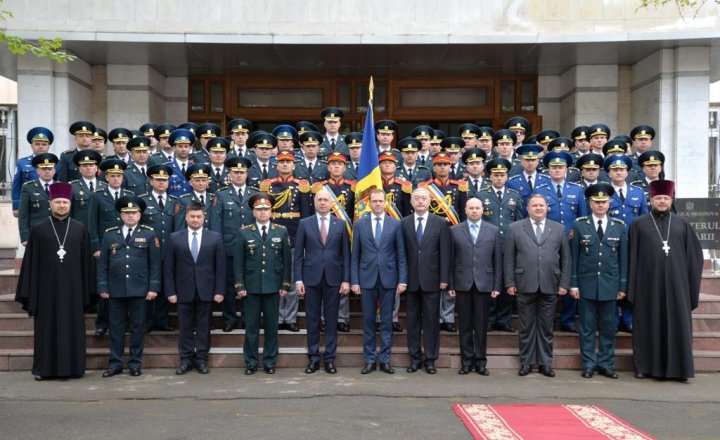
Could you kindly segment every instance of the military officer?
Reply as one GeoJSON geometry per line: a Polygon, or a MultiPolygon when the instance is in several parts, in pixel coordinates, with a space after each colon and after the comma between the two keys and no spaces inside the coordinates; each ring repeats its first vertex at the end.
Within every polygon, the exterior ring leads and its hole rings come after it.
{"type": "Polygon", "coordinates": [[[443,131],[438,129],[434,129],[433,134],[429,142],[429,148],[427,154],[421,151],[418,155],[418,160],[420,164],[425,166],[429,168],[432,166],[432,157],[436,154],[442,151],[441,143],[447,136],[443,131]]]}
{"type": "Polygon", "coordinates": [[[157,141],[157,152],[150,156],[149,161],[151,165],[168,163],[174,160],[174,150],[173,145],[169,143],[170,134],[177,128],[171,124],[159,124],[154,131],[154,137],[157,141]]]}
{"type": "Polygon", "coordinates": [[[130,376],[136,377],[142,374],[141,368],[143,359],[145,324],[145,302],[154,300],[161,288],[161,263],[160,244],[151,227],[139,224],[145,205],[145,201],[133,195],[121,197],[115,205],[122,219],[122,225],[111,229],[104,235],[97,267],[97,287],[100,297],[109,302],[110,354],[108,367],[102,376],[106,378],[122,373],[125,341],[125,329],[129,327],[130,339],[128,365],[130,376]]]}
{"type": "Polygon", "coordinates": [[[516,142],[515,146],[518,147],[524,143],[526,143],[525,140],[526,136],[528,136],[530,132],[530,125],[529,121],[525,118],[520,116],[516,116],[508,119],[504,124],[504,128],[509,130],[513,132],[516,136],[516,142]]]}
{"type": "Polygon", "coordinates": [[[72,160],[74,154],[78,151],[90,148],[93,133],[95,132],[95,127],[91,122],[85,121],[77,121],[70,126],[69,131],[74,137],[76,147],[65,151],[60,155],[57,170],[57,180],[63,182],[67,182],[78,179],[80,176],[78,171],[72,160]]]}
{"type": "Polygon", "coordinates": [[[402,159],[400,152],[391,146],[394,138],[395,132],[397,132],[398,127],[396,122],[391,120],[382,120],[375,123],[375,129],[376,133],[378,154],[388,151],[394,154],[398,162],[395,163],[400,163],[402,159]]]}
{"type": "Polygon", "coordinates": [[[602,181],[609,182],[609,178],[606,173],[600,174],[600,170],[604,160],[603,156],[595,153],[587,153],[578,157],[575,164],[580,171],[581,175],[581,179],[578,183],[584,190],[591,185],[602,181]]]}
{"type": "MultiPolygon", "coordinates": [[[[430,160],[431,139],[435,136],[435,130],[431,127],[427,125],[418,125],[410,132],[409,137],[417,139],[420,143],[420,148],[418,149],[418,153],[415,158],[418,165],[422,166],[429,170],[430,160]]],[[[439,144],[441,139],[436,142],[439,144]]]]}
{"type": "Polygon", "coordinates": [[[130,165],[131,159],[127,146],[128,142],[133,138],[133,134],[128,128],[115,128],[108,133],[108,138],[112,145],[114,153],[113,155],[108,156],[108,158],[116,158],[122,160],[126,165],[130,165]]]}
{"type": "MultiPolygon", "coordinates": [[[[494,157],[493,144],[493,139],[495,132],[490,127],[482,126],[480,129],[480,133],[477,139],[476,146],[485,152],[488,159],[494,157]]],[[[467,147],[462,150],[467,150],[467,147]]]]}
{"type": "Polygon", "coordinates": [[[646,199],[649,205],[649,185],[651,181],[659,180],[663,169],[665,158],[664,154],[662,152],[655,150],[648,150],[643,153],[637,158],[637,162],[642,171],[642,177],[630,184],[634,187],[640,188],[646,193],[646,199]]]}
{"type": "Polygon", "coordinates": [[[314,124],[308,121],[298,121],[295,126],[297,133],[298,136],[308,131],[320,132],[320,129],[314,124]]]}
{"type": "Polygon", "coordinates": [[[38,178],[35,168],[32,164],[32,160],[36,155],[48,152],[49,148],[53,141],[54,137],[52,131],[44,127],[34,127],[27,132],[27,140],[30,145],[32,150],[32,154],[18,159],[12,183],[12,208],[14,217],[18,217],[19,211],[19,203],[21,190],[24,183],[34,180],[38,178]]]}
{"type": "Polygon", "coordinates": [[[143,136],[139,136],[129,140],[126,148],[130,151],[131,161],[125,171],[123,181],[123,186],[137,195],[146,193],[149,188],[147,174],[149,156],[150,138],[143,136]]]}
{"type": "Polygon", "coordinates": [[[647,125],[640,125],[633,128],[630,133],[630,137],[632,141],[633,151],[631,157],[635,166],[636,164],[637,166],[640,155],[652,149],[652,144],[656,133],[654,127],[647,125]]]}
{"type": "Polygon", "coordinates": [[[289,233],[284,226],[271,222],[271,209],[278,204],[271,195],[263,192],[251,195],[248,203],[256,220],[251,224],[240,229],[235,242],[234,259],[234,268],[235,288],[238,296],[244,298],[245,306],[246,335],[244,341],[245,375],[251,375],[256,372],[260,361],[258,351],[260,320],[261,312],[263,316],[264,330],[263,370],[268,374],[275,374],[278,354],[278,321],[279,297],[287,296],[291,286],[291,254],[289,233]]]}
{"type": "Polygon", "coordinates": [[[515,145],[517,137],[513,131],[506,129],[503,129],[496,131],[493,137],[493,142],[495,146],[495,152],[494,157],[501,158],[509,161],[512,165],[519,164],[519,159],[515,153],[514,145],[515,145]]]}
{"type": "Polygon", "coordinates": [[[402,159],[402,164],[396,167],[395,176],[409,182],[416,188],[419,183],[426,181],[432,178],[431,171],[426,167],[417,163],[418,152],[421,146],[421,141],[415,138],[407,137],[397,142],[397,146],[401,153],[402,159]]]}
{"type": "Polygon", "coordinates": [[[89,210],[91,195],[97,190],[102,190],[108,185],[97,178],[98,164],[102,162],[102,158],[100,154],[93,150],[88,149],[75,153],[73,160],[82,177],[69,183],[72,185],[73,199],[71,205],[71,217],[79,221],[87,227],[89,226],[89,210]]]}
{"type": "Polygon", "coordinates": [[[18,224],[21,242],[25,246],[29,237],[31,228],[50,215],[49,191],[49,187],[54,182],[54,178],[56,174],[56,166],[59,160],[57,156],[47,152],[36,155],[31,162],[35,168],[38,176],[35,180],[28,181],[22,186],[20,195],[19,208],[18,224]]]}
{"type": "Polygon", "coordinates": [[[295,151],[298,145],[297,132],[295,128],[288,124],[282,124],[275,127],[271,134],[277,138],[277,151],[288,151],[294,153],[298,160],[302,158],[302,153],[295,151]]]}
{"type": "MultiPolygon", "coordinates": [[[[271,160],[272,153],[278,143],[277,138],[269,133],[259,132],[252,135],[248,142],[251,148],[255,148],[255,154],[252,158],[252,167],[248,172],[248,183],[252,186],[259,187],[260,183],[268,179],[276,178],[278,175],[277,163],[271,160]]],[[[291,152],[293,159],[295,158],[294,154],[291,152]]]]}
{"type": "Polygon", "coordinates": [[[537,171],[540,155],[542,151],[542,147],[535,144],[524,144],[516,149],[517,154],[521,157],[520,164],[520,170],[514,175],[512,169],[506,186],[518,192],[522,198],[523,202],[523,211],[526,212],[526,205],[528,197],[540,187],[551,183],[551,179],[547,176],[537,171]]]}
{"type": "Polygon", "coordinates": [[[106,150],[108,135],[106,131],[100,127],[96,127],[92,135],[91,140],[90,149],[91,149],[99,153],[104,158],[106,150]]]}
{"type": "Polygon", "coordinates": [[[299,142],[302,149],[303,157],[295,161],[294,177],[306,180],[311,184],[317,181],[328,179],[327,163],[318,157],[318,148],[322,139],[322,135],[317,132],[308,131],[299,136],[299,142]]]}
{"type": "MultiPolygon", "coordinates": [[[[510,224],[525,217],[520,194],[506,186],[508,178],[508,173],[511,168],[511,162],[505,159],[498,158],[486,162],[486,172],[489,176],[490,185],[483,188],[475,196],[483,202],[483,219],[499,228],[501,243],[504,247],[504,241],[510,224]]],[[[507,332],[513,332],[511,325],[512,312],[514,299],[504,291],[491,302],[490,314],[488,322],[489,330],[497,330],[507,332]]]]}
{"type": "Polygon", "coordinates": [[[326,159],[331,152],[338,150],[345,154],[349,153],[344,138],[339,132],[341,125],[341,120],[344,116],[344,112],[339,107],[329,107],[322,110],[320,114],[324,121],[323,123],[326,130],[322,143],[320,145],[318,154],[321,159],[326,159]]]}
{"type": "Polygon", "coordinates": [[[204,123],[197,126],[195,133],[196,137],[199,138],[200,144],[199,148],[191,155],[194,163],[202,163],[204,164],[211,163],[210,155],[207,146],[210,140],[221,136],[221,129],[217,124],[211,123],[204,123]]]}
{"type": "Polygon", "coordinates": [[[611,131],[607,125],[599,123],[600,124],[594,124],[589,127],[589,139],[591,150],[591,152],[598,154],[603,154],[603,147],[610,137],[611,131]]]}
{"type": "MultiPolygon", "coordinates": [[[[233,331],[238,321],[238,308],[235,300],[236,292],[234,285],[233,271],[234,263],[234,241],[241,227],[254,223],[254,218],[252,214],[252,210],[247,203],[252,195],[258,192],[257,188],[252,187],[247,184],[248,171],[252,166],[250,159],[237,155],[226,160],[225,164],[228,171],[229,185],[219,189],[216,193],[214,205],[216,222],[213,229],[222,235],[225,248],[226,262],[226,296],[223,302],[223,332],[233,331]]],[[[244,328],[244,316],[241,309],[241,328],[244,328]]]]}
{"type": "MultiPolygon", "coordinates": [[[[571,149],[573,145],[573,141],[568,138],[560,136],[554,139],[548,143],[547,147],[548,151],[564,151],[570,153],[571,149]]],[[[571,166],[567,166],[566,179],[567,181],[576,183],[580,181],[581,177],[580,172],[578,168],[571,166]]],[[[547,166],[543,173],[547,174],[547,166]]],[[[571,153],[571,157],[574,163],[574,157],[571,153]]]]}
{"type": "Polygon", "coordinates": [[[412,191],[412,183],[406,180],[395,177],[397,166],[397,157],[390,150],[379,154],[378,159],[381,178],[387,201],[386,208],[387,214],[398,220],[412,212],[412,208],[410,202],[410,195],[412,191]]]}
{"type": "Polygon", "coordinates": [[[240,157],[249,158],[249,156],[253,154],[252,149],[248,147],[247,142],[249,138],[250,131],[252,130],[252,124],[249,120],[241,118],[232,119],[228,124],[228,130],[231,134],[232,142],[231,148],[228,152],[228,158],[236,156],[240,157]]]}
{"type": "Polygon", "coordinates": [[[471,123],[465,123],[459,126],[458,132],[458,136],[460,136],[462,140],[460,147],[461,149],[468,148],[473,148],[478,146],[478,138],[481,133],[481,128],[475,124],[471,123]]]}
{"type": "Polygon", "coordinates": [[[189,184],[185,176],[187,171],[192,163],[190,159],[190,152],[196,139],[194,134],[190,131],[186,129],[176,129],[170,135],[168,139],[169,144],[173,146],[173,159],[168,163],[173,170],[169,183],[168,194],[178,197],[191,192],[192,188],[189,184]]]}
{"type": "MultiPolygon", "coordinates": [[[[467,142],[463,148],[463,142],[465,142],[462,138],[451,136],[443,139],[441,143],[442,152],[449,158],[450,162],[448,170],[448,178],[452,180],[463,180],[465,170],[461,160],[461,156],[463,149],[473,148],[474,147],[469,147],[467,142]]],[[[472,144],[477,144],[477,139],[473,139],[472,144]]],[[[435,162],[433,162],[433,170],[435,173],[435,162]]],[[[466,137],[471,135],[466,134],[466,137]]]]}
{"type": "Polygon", "coordinates": [[[348,147],[349,153],[348,161],[344,177],[349,180],[357,180],[361,152],[362,150],[362,133],[358,132],[350,132],[344,139],[348,147]]]}
{"type": "Polygon", "coordinates": [[[467,198],[476,197],[481,189],[490,185],[490,180],[483,177],[485,164],[485,160],[487,159],[486,152],[480,148],[468,148],[462,155],[462,161],[465,165],[467,176],[464,180],[468,183],[468,189],[467,198]]]}
{"type": "Polygon", "coordinates": [[[536,136],[536,143],[542,146],[545,151],[549,151],[549,144],[554,140],[561,137],[559,131],[552,129],[548,129],[539,132],[536,136]]]}
{"type": "MultiPolygon", "coordinates": [[[[625,141],[621,139],[615,138],[605,143],[603,147],[603,153],[606,158],[612,155],[626,155],[627,147],[625,141]]],[[[627,172],[626,182],[630,183],[639,180],[639,176],[635,169],[631,167],[627,172]]]]}
{"type": "Polygon", "coordinates": [[[628,264],[628,245],[624,222],[606,215],[609,208],[609,199],[615,191],[609,183],[598,183],[586,188],[585,194],[590,204],[592,215],[578,218],[572,228],[570,242],[572,257],[572,270],[570,295],[579,301],[580,343],[583,378],[592,378],[596,368],[599,374],[612,379],[619,378],[614,369],[615,353],[615,333],[616,327],[614,318],[616,301],[625,298],[627,290],[628,264]],[[595,337],[596,331],[600,334],[597,353],[595,349],[595,337]]]}
{"type": "Polygon", "coordinates": [[[200,164],[193,164],[186,170],[185,177],[192,189],[190,193],[184,194],[177,198],[181,206],[181,211],[177,216],[181,220],[180,229],[186,227],[184,220],[184,214],[187,207],[193,202],[201,204],[204,208],[205,215],[203,228],[213,230],[213,226],[217,220],[215,216],[216,212],[212,209],[214,202],[215,195],[208,191],[212,169],[209,163],[202,163],[200,164]]]}
{"type": "Polygon", "coordinates": [[[572,146],[571,151],[576,161],[580,157],[589,153],[590,153],[590,145],[588,135],[589,137],[590,127],[581,125],[574,128],[571,133],[570,137],[573,142],[573,148],[572,146]]]}
{"type": "Polygon", "coordinates": [[[151,156],[158,152],[158,142],[155,136],[155,130],[159,125],[152,122],[148,122],[140,126],[138,130],[142,133],[142,135],[149,138],[150,142],[150,147],[148,152],[149,156],[151,156]]]}
{"type": "Polygon", "coordinates": [[[213,193],[215,193],[221,188],[227,186],[228,182],[228,171],[225,166],[225,162],[227,158],[227,153],[230,148],[230,141],[222,137],[215,137],[217,138],[210,139],[206,145],[206,148],[209,153],[212,171],[208,190],[213,193]]]}

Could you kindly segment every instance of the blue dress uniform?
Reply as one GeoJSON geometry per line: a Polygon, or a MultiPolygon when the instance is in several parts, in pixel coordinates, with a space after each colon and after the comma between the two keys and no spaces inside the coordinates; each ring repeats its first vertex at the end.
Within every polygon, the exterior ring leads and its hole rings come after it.
{"type": "MultiPolygon", "coordinates": [[[[88,228],[89,224],[89,210],[90,200],[94,192],[106,188],[107,184],[96,177],[88,183],[84,178],[70,182],[72,186],[72,193],[73,197],[71,205],[71,217],[79,221],[88,228]]],[[[102,160],[101,155],[95,151],[89,150],[84,150],[77,153],[73,159],[74,163],[79,167],[85,164],[99,164],[102,160]]]]}
{"type": "MultiPolygon", "coordinates": [[[[176,156],[168,165],[172,167],[173,172],[169,180],[169,186],[167,192],[172,196],[179,197],[184,194],[190,193],[192,190],[186,178],[185,174],[189,166],[193,162],[190,160],[188,161],[185,170],[183,170],[181,165],[178,161],[176,156]]],[[[180,128],[173,131],[169,136],[168,141],[173,147],[177,144],[194,144],[196,139],[194,134],[189,129],[180,129],[180,128]]]]}
{"type": "MultiPolygon", "coordinates": [[[[104,235],[97,267],[97,275],[98,293],[109,293],[110,350],[109,365],[102,377],[109,377],[122,372],[125,337],[125,330],[129,323],[130,341],[128,365],[131,376],[140,376],[142,364],[145,328],[145,303],[148,292],[159,293],[161,286],[161,258],[159,241],[150,227],[143,225],[137,225],[132,229],[120,226],[111,229],[104,235]]],[[[124,196],[118,200],[116,205],[119,212],[142,211],[145,206],[145,202],[135,196],[124,196]]]]}
{"type": "MultiPolygon", "coordinates": [[[[15,211],[19,209],[20,192],[24,183],[38,178],[35,168],[32,163],[35,154],[18,159],[12,183],[12,210],[15,211]]],[[[28,131],[27,136],[28,143],[32,144],[39,141],[48,143],[49,146],[53,143],[54,137],[52,131],[44,127],[34,127],[28,131]]]]}
{"type": "MultiPolygon", "coordinates": [[[[624,223],[620,220],[605,216],[607,225],[603,225],[603,235],[599,236],[593,216],[579,217],[572,229],[570,243],[572,255],[572,265],[571,288],[579,288],[579,327],[583,377],[591,377],[596,368],[604,375],[611,377],[614,372],[616,326],[614,317],[618,292],[627,292],[628,263],[628,246],[624,223]],[[597,354],[595,350],[595,334],[597,329],[599,334],[599,341],[597,354]]],[[[585,191],[589,198],[602,199],[607,200],[613,189],[609,184],[601,183],[590,187],[585,191]]]]}
{"type": "MultiPolygon", "coordinates": [[[[509,177],[506,185],[520,194],[523,202],[523,210],[527,213],[526,209],[529,196],[535,192],[538,188],[551,183],[551,179],[546,175],[543,174],[537,169],[532,180],[532,187],[528,182],[528,178],[523,170],[509,177]]],[[[539,159],[539,155],[542,150],[541,146],[533,144],[524,144],[516,149],[516,153],[522,158],[529,159],[539,159]]]]}
{"type": "MultiPolygon", "coordinates": [[[[241,193],[237,192],[235,186],[230,185],[218,190],[215,196],[214,206],[216,222],[213,226],[214,230],[222,235],[225,249],[226,261],[226,295],[222,305],[223,311],[224,331],[230,331],[235,328],[238,320],[237,312],[236,293],[234,286],[234,276],[233,272],[234,262],[234,242],[241,228],[255,222],[252,212],[248,204],[250,197],[257,192],[256,188],[250,186],[246,184],[241,193]]],[[[249,159],[238,157],[233,157],[226,160],[226,168],[233,170],[237,169],[246,171],[251,164],[249,159]]],[[[241,312],[241,320],[245,319],[241,312]]]]}
{"type": "MultiPolygon", "coordinates": [[[[31,230],[36,224],[45,219],[51,214],[49,194],[49,187],[54,181],[42,182],[39,178],[35,180],[27,182],[22,186],[20,195],[18,221],[21,243],[27,242],[31,230]]],[[[33,158],[32,163],[35,168],[55,168],[58,162],[58,157],[51,153],[42,153],[33,158]]]]}
{"type": "MultiPolygon", "coordinates": [[[[81,177],[77,168],[72,159],[76,152],[81,151],[77,147],[64,151],[59,158],[60,161],[57,168],[57,175],[56,177],[58,181],[67,182],[77,179],[81,177]]],[[[74,136],[78,134],[88,134],[92,135],[96,130],[95,126],[91,123],[87,121],[79,121],[72,124],[69,129],[70,133],[74,136]]]]}
{"type": "MultiPolygon", "coordinates": [[[[287,228],[271,222],[264,238],[260,230],[255,223],[240,229],[235,242],[234,261],[235,292],[246,291],[245,304],[246,335],[244,342],[245,374],[254,374],[260,361],[258,352],[260,317],[262,311],[264,327],[264,346],[262,362],[266,372],[274,373],[278,355],[278,293],[280,289],[289,291],[291,287],[291,258],[290,241],[287,228]]],[[[266,193],[257,193],[250,197],[249,205],[258,208],[272,208],[277,202],[266,193]]]]}

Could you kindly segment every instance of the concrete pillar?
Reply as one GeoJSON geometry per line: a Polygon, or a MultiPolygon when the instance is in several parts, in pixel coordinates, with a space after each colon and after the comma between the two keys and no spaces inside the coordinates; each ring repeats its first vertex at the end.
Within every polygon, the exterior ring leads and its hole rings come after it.
{"type": "Polygon", "coordinates": [[[188,107],[188,82],[187,77],[167,77],[165,92],[166,97],[165,114],[165,121],[175,124],[178,124],[187,121],[188,107]]]}
{"type": "MultiPolygon", "coordinates": [[[[18,107],[18,158],[30,154],[31,150],[25,139],[29,129],[36,126],[45,126],[51,129],[57,137],[58,132],[54,124],[53,97],[54,99],[53,65],[50,61],[29,56],[18,57],[17,78],[18,102],[22,103],[18,107]]],[[[56,153],[64,151],[60,148],[56,153]]]]}
{"type": "MultiPolygon", "coordinates": [[[[560,75],[540,75],[538,78],[538,113],[542,118],[542,129],[555,129],[562,132],[560,134],[569,134],[570,130],[565,130],[561,125],[561,98],[560,75]]],[[[536,133],[541,130],[538,126],[532,129],[536,133]]]]}
{"type": "Polygon", "coordinates": [[[146,122],[161,122],[165,117],[165,78],[149,65],[107,65],[107,120],[108,130],[119,127],[124,127],[130,129],[136,129],[146,122]]]}
{"type": "Polygon", "coordinates": [[[618,65],[577,65],[560,74],[561,100],[561,128],[563,133],[569,133],[575,127],[579,125],[591,125],[595,123],[603,123],[609,126],[613,135],[617,132],[618,122],[618,65]]]}

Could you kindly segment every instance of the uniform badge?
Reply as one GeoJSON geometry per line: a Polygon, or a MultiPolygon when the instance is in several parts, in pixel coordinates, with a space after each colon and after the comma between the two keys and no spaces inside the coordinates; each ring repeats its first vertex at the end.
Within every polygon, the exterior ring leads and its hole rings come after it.
{"type": "Polygon", "coordinates": [[[272,240],[272,242],[280,242],[283,240],[279,237],[273,237],[272,240]]]}
{"type": "Polygon", "coordinates": [[[509,206],[513,206],[516,205],[516,201],[515,203],[514,199],[509,199],[508,204],[509,206]]]}

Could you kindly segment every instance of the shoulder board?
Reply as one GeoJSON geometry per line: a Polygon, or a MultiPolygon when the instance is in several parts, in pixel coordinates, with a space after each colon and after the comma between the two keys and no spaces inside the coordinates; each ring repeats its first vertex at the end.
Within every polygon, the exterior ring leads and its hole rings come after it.
{"type": "Polygon", "coordinates": [[[241,226],[242,231],[243,230],[247,229],[251,229],[252,226],[255,226],[253,225],[243,225],[245,226],[241,226]]]}
{"type": "Polygon", "coordinates": [[[230,186],[224,186],[226,187],[222,187],[216,190],[215,194],[219,194],[221,193],[228,192],[230,190],[230,186]]]}
{"type": "Polygon", "coordinates": [[[270,186],[278,179],[274,178],[271,178],[273,179],[267,179],[262,181],[259,186],[260,191],[264,192],[268,192],[270,188],[270,186]]]}
{"type": "Polygon", "coordinates": [[[644,186],[644,182],[643,184],[642,180],[636,180],[632,182],[631,181],[630,185],[636,187],[640,187],[644,186]]]}
{"type": "Polygon", "coordinates": [[[143,229],[153,231],[154,233],[154,229],[151,227],[147,225],[141,224],[138,226],[143,229]]]}
{"type": "Polygon", "coordinates": [[[346,182],[354,192],[356,185],[356,181],[352,180],[345,180],[345,184],[346,182]]]}
{"type": "Polygon", "coordinates": [[[625,224],[625,222],[623,220],[611,217],[611,223],[614,223],[619,224],[624,226],[625,224]]]}
{"type": "Polygon", "coordinates": [[[580,216],[582,217],[578,217],[577,216],[576,221],[581,221],[588,220],[589,218],[589,216],[580,216]]]}
{"type": "Polygon", "coordinates": [[[511,188],[508,188],[506,185],[505,190],[508,193],[515,194],[519,195],[519,192],[511,188]]]}
{"type": "Polygon", "coordinates": [[[30,186],[34,185],[37,181],[35,180],[31,180],[26,182],[21,186],[30,186]]]}
{"type": "Polygon", "coordinates": [[[429,181],[421,182],[416,186],[420,187],[423,187],[428,186],[431,182],[431,180],[427,180],[429,181]]]}
{"type": "Polygon", "coordinates": [[[61,155],[72,154],[75,152],[75,148],[71,148],[71,149],[66,150],[61,153],[61,155]]]}
{"type": "Polygon", "coordinates": [[[80,179],[75,179],[69,182],[67,182],[71,184],[78,183],[80,182],[80,179]]]}
{"type": "Polygon", "coordinates": [[[323,185],[327,183],[327,180],[323,180],[325,181],[320,181],[316,182],[311,185],[311,191],[314,195],[315,194],[321,190],[323,186],[323,185]]]}
{"type": "Polygon", "coordinates": [[[426,167],[428,166],[422,165],[417,165],[416,168],[418,170],[425,170],[430,171],[430,168],[426,167]]]}
{"type": "Polygon", "coordinates": [[[327,164],[328,162],[326,160],[322,159],[318,159],[317,162],[323,164],[327,164]]]}
{"type": "Polygon", "coordinates": [[[172,195],[165,193],[167,194],[165,194],[168,200],[176,200],[177,198],[176,196],[172,195]]]}
{"type": "Polygon", "coordinates": [[[284,230],[286,229],[286,227],[282,225],[274,223],[271,223],[271,229],[275,229],[284,230]]]}
{"type": "Polygon", "coordinates": [[[566,184],[570,185],[571,186],[577,187],[581,187],[578,183],[572,182],[570,182],[566,180],[566,184]]]}
{"type": "Polygon", "coordinates": [[[105,231],[106,233],[114,230],[118,230],[118,231],[122,228],[119,226],[115,226],[113,227],[107,228],[105,231]]]}
{"type": "Polygon", "coordinates": [[[459,191],[463,192],[467,192],[469,188],[469,186],[468,182],[463,180],[457,181],[455,181],[451,180],[451,183],[453,183],[457,184],[458,188],[459,191]]]}
{"type": "Polygon", "coordinates": [[[144,193],[140,195],[137,196],[140,198],[149,198],[150,196],[150,194],[148,193],[144,193]]]}
{"type": "Polygon", "coordinates": [[[518,174],[516,174],[510,177],[509,177],[508,181],[513,180],[521,179],[522,177],[522,173],[518,174]]]}
{"type": "Polygon", "coordinates": [[[569,169],[567,170],[581,171],[577,168],[572,166],[567,168],[569,169]]]}
{"type": "Polygon", "coordinates": [[[186,193],[181,195],[180,194],[179,198],[182,199],[192,198],[193,194],[194,193],[186,193]]]}
{"type": "Polygon", "coordinates": [[[303,179],[295,179],[295,181],[298,185],[298,190],[303,193],[307,193],[310,192],[310,184],[307,180],[303,179]]]}

